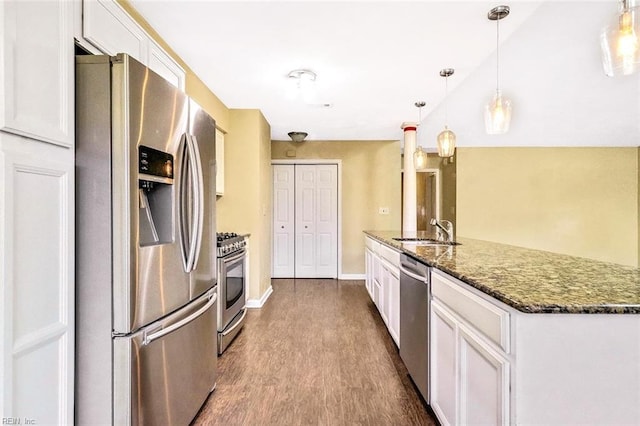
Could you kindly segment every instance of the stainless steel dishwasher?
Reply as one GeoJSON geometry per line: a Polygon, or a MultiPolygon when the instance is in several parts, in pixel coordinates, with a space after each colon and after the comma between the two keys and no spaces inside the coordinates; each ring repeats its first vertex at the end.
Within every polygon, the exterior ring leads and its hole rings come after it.
{"type": "Polygon", "coordinates": [[[429,317],[430,281],[429,267],[409,256],[401,253],[400,262],[400,355],[412,379],[425,401],[429,404],[429,317]]]}

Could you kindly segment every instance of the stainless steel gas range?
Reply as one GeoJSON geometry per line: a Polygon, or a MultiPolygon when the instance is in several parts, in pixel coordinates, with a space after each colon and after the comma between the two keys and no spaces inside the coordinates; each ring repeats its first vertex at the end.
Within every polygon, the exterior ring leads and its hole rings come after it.
{"type": "Polygon", "coordinates": [[[240,331],[243,325],[246,311],[246,241],[244,236],[240,236],[235,233],[217,233],[218,290],[219,294],[218,313],[218,354],[221,355],[240,331]]]}

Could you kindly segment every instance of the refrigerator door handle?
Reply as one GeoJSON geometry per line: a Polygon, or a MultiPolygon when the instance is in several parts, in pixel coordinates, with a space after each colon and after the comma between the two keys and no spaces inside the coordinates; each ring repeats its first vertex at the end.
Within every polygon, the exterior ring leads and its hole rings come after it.
{"type": "Polygon", "coordinates": [[[169,326],[162,329],[158,331],[154,331],[150,333],[145,332],[143,339],[143,345],[147,345],[160,338],[182,327],[195,320],[206,312],[217,300],[217,292],[213,292],[209,297],[210,297],[207,303],[201,308],[192,314],[169,326]]]}
{"type": "Polygon", "coordinates": [[[194,211],[197,215],[195,222],[197,228],[195,232],[195,247],[191,270],[196,270],[200,252],[203,233],[204,221],[204,180],[200,152],[197,139],[194,135],[188,135],[193,148],[194,156],[196,182],[193,183],[197,187],[196,198],[196,206],[194,211]]]}
{"type": "MultiPolygon", "coordinates": [[[[189,188],[193,194],[192,199],[186,201],[192,206],[191,213],[188,246],[185,268],[185,272],[190,273],[194,268],[199,229],[198,222],[201,208],[201,187],[199,183],[201,180],[199,177],[200,173],[197,152],[192,142],[190,134],[185,134],[186,153],[190,172],[189,187],[184,186],[180,189],[184,192],[189,192],[189,188]]],[[[184,206],[184,210],[189,210],[184,206]]],[[[184,216],[181,220],[186,220],[184,216]]],[[[185,194],[183,194],[183,203],[184,199],[185,194]]]]}
{"type": "Polygon", "coordinates": [[[190,175],[189,177],[190,163],[187,135],[183,134],[181,140],[179,152],[181,153],[182,157],[180,164],[178,179],[178,199],[179,219],[180,243],[182,254],[184,272],[189,273],[189,256],[192,238],[191,236],[192,228],[191,219],[189,218],[190,206],[190,175]]]}

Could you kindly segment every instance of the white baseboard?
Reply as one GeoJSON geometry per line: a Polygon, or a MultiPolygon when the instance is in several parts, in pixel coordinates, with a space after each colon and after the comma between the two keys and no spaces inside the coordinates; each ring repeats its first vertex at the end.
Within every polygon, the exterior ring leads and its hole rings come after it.
{"type": "Polygon", "coordinates": [[[341,274],[338,279],[341,280],[362,280],[366,279],[366,275],[364,274],[341,274]]]}
{"type": "Polygon", "coordinates": [[[248,299],[246,302],[246,308],[252,309],[257,308],[262,308],[273,291],[273,287],[270,285],[267,289],[259,299],[248,299]]]}

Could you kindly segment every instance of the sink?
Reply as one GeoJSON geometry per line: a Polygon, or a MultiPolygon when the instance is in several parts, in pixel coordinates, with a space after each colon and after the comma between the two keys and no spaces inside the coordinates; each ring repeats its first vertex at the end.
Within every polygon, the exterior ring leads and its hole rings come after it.
{"type": "Polygon", "coordinates": [[[404,244],[428,245],[444,245],[448,246],[461,245],[457,242],[450,242],[435,240],[435,239],[416,237],[395,237],[391,238],[404,244]]]}

